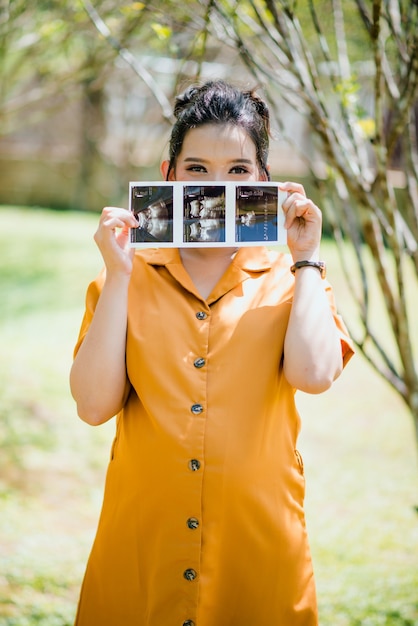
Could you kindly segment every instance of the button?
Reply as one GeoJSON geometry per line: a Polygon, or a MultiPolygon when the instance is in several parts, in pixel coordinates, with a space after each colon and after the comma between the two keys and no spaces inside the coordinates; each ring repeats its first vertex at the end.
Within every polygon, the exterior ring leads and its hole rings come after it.
{"type": "Polygon", "coordinates": [[[183,626],[195,626],[195,622],[191,620],[185,620],[187,621],[183,622],[183,626]]]}
{"type": "Polygon", "coordinates": [[[194,569],[190,568],[189,568],[184,571],[183,575],[185,579],[191,581],[195,580],[197,576],[197,573],[194,569]]]}
{"type": "Polygon", "coordinates": [[[197,368],[201,368],[205,365],[206,361],[204,358],[196,358],[194,362],[194,366],[197,368]]]}
{"type": "Polygon", "coordinates": [[[203,412],[203,406],[200,404],[193,404],[191,407],[191,411],[193,414],[198,415],[203,412]]]}
{"type": "Polygon", "coordinates": [[[199,521],[197,518],[191,517],[187,520],[187,524],[188,528],[193,530],[198,528],[199,526],[199,521]]]}
{"type": "Polygon", "coordinates": [[[200,461],[196,459],[191,459],[188,465],[190,470],[193,471],[197,471],[200,469],[201,465],[200,461]]]}
{"type": "Polygon", "coordinates": [[[196,313],[196,318],[199,320],[203,320],[207,318],[207,313],[203,311],[200,311],[196,313]]]}

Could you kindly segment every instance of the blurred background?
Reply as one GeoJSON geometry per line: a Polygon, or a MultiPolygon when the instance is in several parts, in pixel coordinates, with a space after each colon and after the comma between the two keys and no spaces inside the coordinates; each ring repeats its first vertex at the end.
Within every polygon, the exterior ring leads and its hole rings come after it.
{"type": "MultiPolygon", "coordinates": [[[[207,46],[204,62],[198,63],[191,48],[193,40],[202,24],[200,15],[193,15],[193,6],[182,7],[174,3],[103,3],[101,7],[112,34],[112,41],[105,39],[95,26],[101,26],[101,19],[95,24],[81,3],[40,3],[28,10],[23,2],[19,13],[14,7],[4,44],[2,92],[2,128],[0,148],[0,201],[65,209],[100,210],[104,204],[126,202],[128,180],[160,179],[159,164],[166,153],[174,94],[197,78],[237,78],[245,85],[255,82],[239,61],[237,52],[215,42],[207,46]]],[[[298,168],[283,146],[283,161],[292,175],[298,168]]],[[[304,128],[298,129],[290,109],[288,115],[297,135],[304,135],[304,128]]],[[[198,6],[201,13],[205,6],[198,6]]]]}
{"type": "MultiPolygon", "coordinates": [[[[205,33],[205,29],[213,26],[215,19],[207,14],[209,2],[188,2],[181,5],[167,0],[153,3],[96,2],[94,6],[87,2],[39,2],[34,7],[17,0],[3,3],[1,60],[0,202],[44,206],[62,209],[100,210],[104,203],[126,202],[126,185],[129,180],[152,178],[159,179],[159,163],[166,154],[174,95],[196,80],[215,78],[232,79],[248,88],[264,84],[243,61],[233,41],[205,33]]],[[[273,136],[271,158],[272,173],[281,177],[308,177],[316,142],[303,112],[281,97],[279,119],[272,120],[273,136]],[[310,164],[302,160],[308,156],[310,164]]],[[[357,63],[363,86],[363,107],[371,100],[370,84],[362,79],[371,71],[368,65],[357,63]]]]}

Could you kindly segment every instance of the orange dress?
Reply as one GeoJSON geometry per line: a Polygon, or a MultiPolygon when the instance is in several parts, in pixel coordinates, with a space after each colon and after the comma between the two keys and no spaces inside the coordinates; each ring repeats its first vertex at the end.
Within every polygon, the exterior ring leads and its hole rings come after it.
{"type": "MultiPolygon", "coordinates": [[[[182,265],[178,249],[136,251],[129,291],[126,367],[132,390],[117,420],[116,435],[111,454],[100,521],[83,583],[75,625],[79,626],[316,626],[317,614],[314,579],[303,510],[304,481],[302,460],[295,447],[301,423],[294,402],[294,390],[283,376],[283,346],[292,300],[294,280],[289,270],[289,256],[262,248],[242,248],[207,300],[202,299],[182,265]]],[[[90,285],[78,346],[87,332],[103,282],[103,275],[90,285]]],[[[341,338],[345,363],[353,351],[343,324],[335,311],[330,287],[325,283],[341,338]]]]}

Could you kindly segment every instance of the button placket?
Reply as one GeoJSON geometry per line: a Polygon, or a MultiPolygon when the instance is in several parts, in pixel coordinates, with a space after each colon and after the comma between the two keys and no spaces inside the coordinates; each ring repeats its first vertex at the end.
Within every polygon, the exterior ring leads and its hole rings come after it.
{"type": "Polygon", "coordinates": [[[209,312],[202,310],[197,310],[194,314],[196,318],[195,326],[196,330],[194,351],[189,354],[188,364],[190,375],[190,387],[191,393],[189,409],[190,422],[187,445],[190,455],[187,461],[187,470],[189,474],[189,484],[187,510],[182,510],[185,536],[185,546],[181,555],[184,565],[179,572],[184,582],[184,589],[188,597],[188,608],[183,615],[183,626],[195,626],[195,612],[197,608],[199,581],[199,565],[201,558],[201,544],[202,522],[200,516],[202,501],[204,440],[206,425],[206,393],[207,389],[206,378],[206,372],[209,330],[209,312]]]}

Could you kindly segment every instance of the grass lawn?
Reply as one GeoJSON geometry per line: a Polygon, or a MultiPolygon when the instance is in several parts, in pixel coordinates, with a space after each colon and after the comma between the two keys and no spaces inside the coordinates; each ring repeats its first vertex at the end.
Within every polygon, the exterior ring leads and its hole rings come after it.
{"type": "MultiPolygon", "coordinates": [[[[101,268],[101,259],[92,239],[98,216],[33,209],[0,208],[0,341],[0,626],[70,626],[73,622],[79,589],[101,506],[103,483],[114,426],[112,422],[95,429],[77,419],[68,387],[68,373],[82,313],[86,286],[101,268]]],[[[303,427],[299,447],[304,457],[307,479],[306,511],[317,582],[321,626],[418,626],[418,516],[413,507],[418,504],[418,465],[411,419],[398,397],[357,354],[331,390],[320,396],[298,395],[303,427]]],[[[346,299],[334,246],[324,243],[323,256],[328,262],[330,278],[342,307],[346,299]]]]}

